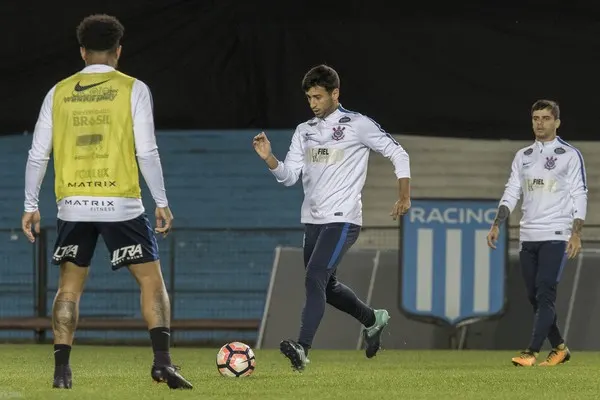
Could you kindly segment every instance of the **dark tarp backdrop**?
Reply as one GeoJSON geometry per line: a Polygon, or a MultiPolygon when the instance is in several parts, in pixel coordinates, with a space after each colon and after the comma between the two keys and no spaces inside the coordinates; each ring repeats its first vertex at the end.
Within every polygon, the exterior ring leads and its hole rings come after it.
{"type": "Polygon", "coordinates": [[[529,108],[537,98],[558,99],[564,117],[560,135],[572,139],[595,139],[598,79],[600,67],[600,4],[553,1],[505,1],[492,8],[469,1],[450,4],[421,1],[406,5],[402,2],[352,1],[339,2],[195,1],[105,1],[101,2],[65,0],[59,3],[2,1],[0,30],[4,38],[0,74],[5,95],[0,100],[0,134],[11,134],[33,129],[45,93],[59,80],[82,68],[75,36],[75,27],[86,14],[105,12],[119,17],[126,29],[119,69],[146,82],[153,92],[157,129],[246,129],[291,128],[312,116],[299,86],[304,72],[315,64],[326,63],[337,69],[342,79],[341,100],[345,107],[371,116],[389,132],[451,136],[527,138],[531,135],[529,108]]]}

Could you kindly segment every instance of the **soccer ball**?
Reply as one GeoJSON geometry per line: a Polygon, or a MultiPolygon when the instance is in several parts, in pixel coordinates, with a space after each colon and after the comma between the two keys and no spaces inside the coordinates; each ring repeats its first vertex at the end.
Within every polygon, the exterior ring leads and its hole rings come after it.
{"type": "Polygon", "coordinates": [[[220,374],[226,377],[244,377],[249,376],[255,371],[256,361],[253,350],[247,345],[241,342],[231,342],[221,347],[216,358],[216,365],[220,374]]]}

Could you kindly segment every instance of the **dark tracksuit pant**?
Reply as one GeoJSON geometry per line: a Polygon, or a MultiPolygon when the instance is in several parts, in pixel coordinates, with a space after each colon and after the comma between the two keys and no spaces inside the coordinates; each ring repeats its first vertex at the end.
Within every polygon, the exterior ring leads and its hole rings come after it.
{"type": "Polygon", "coordinates": [[[540,241],[538,242],[522,242],[520,253],[521,268],[527,291],[528,298],[533,307],[535,313],[533,331],[529,347],[532,352],[539,352],[547,337],[553,349],[564,342],[557,325],[557,317],[555,307],[558,286],[567,257],[566,251],[567,241],[540,241]]]}
{"type": "Polygon", "coordinates": [[[306,270],[305,282],[306,298],[302,314],[301,326],[298,343],[306,349],[310,348],[319,325],[324,314],[326,303],[352,316],[366,326],[372,326],[375,322],[373,310],[359,299],[352,290],[337,280],[336,269],[342,257],[357,240],[360,230],[360,226],[348,223],[332,223],[320,225],[307,224],[305,228],[304,245],[304,262],[306,270]]]}

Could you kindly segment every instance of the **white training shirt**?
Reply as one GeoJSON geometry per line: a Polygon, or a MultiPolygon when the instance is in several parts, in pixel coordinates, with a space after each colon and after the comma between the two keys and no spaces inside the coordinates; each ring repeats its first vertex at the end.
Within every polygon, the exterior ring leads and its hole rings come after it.
{"type": "MultiPolygon", "coordinates": [[[[161,165],[154,130],[153,107],[152,99],[148,86],[139,80],[135,80],[132,88],[131,103],[135,147],[139,168],[155,201],[157,207],[164,207],[168,206],[161,165]]],[[[141,199],[125,198],[80,196],[71,196],[63,199],[57,203],[59,219],[67,221],[86,221],[109,222],[125,221],[136,218],[145,211],[141,199]]],[[[25,180],[25,211],[32,212],[38,209],[40,187],[44,177],[52,147],[52,114],[54,86],[45,97],[36,125],[26,167],[25,180]]],[[[81,73],[105,73],[115,70],[111,66],[97,64],[85,67],[81,73]]]]}
{"type": "Polygon", "coordinates": [[[292,138],[289,150],[284,161],[279,161],[278,165],[272,172],[277,181],[287,186],[294,186],[302,172],[302,181],[305,195],[301,211],[301,224],[323,224],[337,222],[347,222],[362,226],[362,207],[361,194],[366,178],[369,154],[371,149],[390,159],[394,166],[397,178],[410,178],[409,156],[399,143],[370,118],[355,112],[348,111],[340,105],[333,113],[323,119],[316,117],[297,126],[292,138]]]}
{"type": "Polygon", "coordinates": [[[523,214],[520,224],[520,241],[569,240],[574,218],[585,220],[587,205],[587,187],[585,165],[581,153],[574,147],[558,137],[550,142],[544,142],[536,141],[531,145],[518,151],[515,156],[512,165],[512,171],[500,204],[507,206],[512,213],[522,193],[523,197],[522,208],[523,214]]]}

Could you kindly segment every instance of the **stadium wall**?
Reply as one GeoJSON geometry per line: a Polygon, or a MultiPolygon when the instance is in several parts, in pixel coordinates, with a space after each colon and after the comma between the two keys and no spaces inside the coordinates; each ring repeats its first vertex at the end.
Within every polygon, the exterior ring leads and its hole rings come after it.
{"type": "MultiPolygon", "coordinates": [[[[296,248],[302,244],[302,228],[298,221],[303,189],[300,185],[290,188],[279,186],[251,148],[251,138],[257,132],[248,131],[160,131],[157,135],[170,202],[175,215],[176,228],[169,239],[159,241],[166,283],[172,294],[174,318],[224,318],[263,319],[274,260],[276,246],[296,248]]],[[[19,228],[22,209],[24,171],[31,135],[14,135],[0,138],[0,204],[0,253],[0,318],[32,316],[39,312],[35,297],[37,278],[34,266],[41,257],[24,238],[19,228]]],[[[107,262],[108,255],[101,240],[81,306],[81,317],[140,318],[138,287],[126,271],[111,272],[107,262]]],[[[579,348],[592,349],[598,347],[591,333],[594,329],[582,304],[593,305],[597,303],[593,285],[594,243],[584,243],[589,252],[580,268],[575,261],[567,270],[565,288],[561,291],[560,312],[565,315],[571,310],[568,322],[573,338],[577,337],[579,348]]],[[[518,277],[515,255],[510,258],[508,297],[510,301],[508,313],[498,322],[477,324],[468,330],[467,346],[478,348],[509,348],[527,333],[531,320],[518,277]]],[[[435,327],[401,319],[392,332],[394,346],[401,348],[404,338],[411,344],[404,347],[443,348],[449,345],[448,332],[435,327]]],[[[41,194],[41,208],[48,246],[53,244],[56,209],[53,192],[53,169],[50,163],[41,194]]],[[[195,332],[177,331],[173,337],[174,341],[221,341],[232,339],[254,342],[259,337],[259,331],[195,332]]],[[[146,332],[112,331],[80,331],[77,339],[114,341],[147,340],[146,332]]],[[[394,241],[386,240],[394,232],[374,227],[366,236],[365,247],[395,252],[394,241]]],[[[284,156],[293,130],[268,131],[275,153],[284,156]]],[[[57,280],[57,268],[49,267],[44,311],[49,316],[57,280]]],[[[33,339],[33,331],[0,331],[0,339],[33,339]]],[[[386,288],[375,292],[390,308],[398,305],[386,299],[398,297],[386,288]]],[[[142,179],[144,203],[148,211],[153,211],[152,200],[142,179]]],[[[381,276],[381,271],[394,268],[392,255],[380,270],[378,278],[387,283],[394,281],[381,276]]],[[[278,329],[290,329],[285,319],[270,318],[269,325],[280,324],[278,329]]],[[[348,344],[355,347],[358,333],[353,325],[348,344]]],[[[322,337],[323,343],[342,344],[332,338],[322,337]]],[[[375,289],[360,286],[360,290],[373,293],[375,289]]],[[[278,331],[270,330],[272,342],[278,331]]],[[[278,299],[280,308],[286,304],[278,299]]]]}
{"type": "MultiPolygon", "coordinates": [[[[175,231],[168,239],[158,239],[167,287],[176,286],[173,309],[174,318],[224,318],[261,319],[274,248],[278,245],[300,245],[302,237],[299,215],[302,198],[302,186],[286,188],[278,184],[254,152],[251,142],[256,131],[162,131],[156,134],[164,170],[166,188],[175,218],[175,231]],[[176,272],[170,273],[170,264],[176,264],[176,272]]],[[[24,170],[32,135],[13,135],[0,138],[0,235],[0,318],[33,315],[36,306],[33,295],[37,281],[32,266],[33,249],[19,230],[23,205],[24,170]]],[[[111,272],[107,260],[108,254],[101,239],[80,309],[82,317],[140,318],[138,287],[125,271],[111,272]]],[[[40,195],[40,206],[43,227],[47,228],[47,242],[51,249],[55,237],[56,209],[53,184],[54,174],[51,159],[40,195]]],[[[92,332],[79,332],[78,338],[102,338],[147,339],[145,332],[92,332]]],[[[293,131],[289,130],[268,131],[274,150],[277,154],[286,154],[293,131]]],[[[208,340],[223,333],[199,332],[175,332],[174,340],[208,340]]],[[[46,305],[49,316],[57,280],[57,269],[50,266],[48,270],[48,289],[46,305]]],[[[144,205],[152,221],[154,205],[145,183],[141,177],[144,205]]],[[[32,338],[32,331],[0,331],[0,338],[32,338]]],[[[254,332],[229,332],[232,338],[247,338],[250,342],[256,336],[254,332]]]]}

